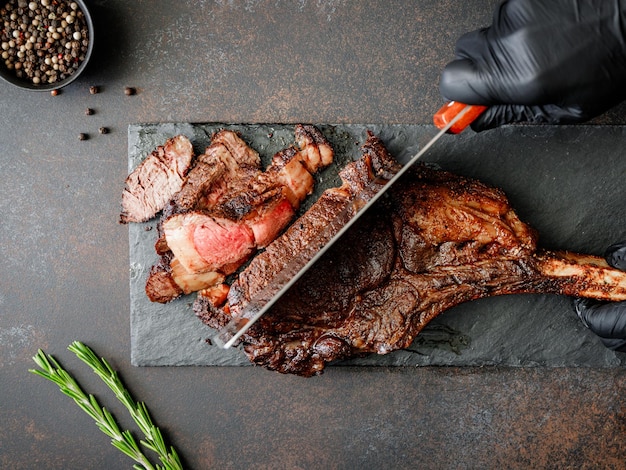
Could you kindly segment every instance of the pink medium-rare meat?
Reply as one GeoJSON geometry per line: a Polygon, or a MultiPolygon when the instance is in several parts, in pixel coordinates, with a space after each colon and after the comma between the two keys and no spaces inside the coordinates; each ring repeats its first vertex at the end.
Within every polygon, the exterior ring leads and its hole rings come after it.
{"type": "Polygon", "coordinates": [[[167,302],[186,290],[172,289],[172,285],[180,286],[181,275],[174,279],[175,270],[169,268],[169,263],[176,262],[186,270],[185,285],[199,286],[211,290],[213,286],[207,285],[205,273],[231,274],[258,249],[266,246],[278,236],[294,217],[296,210],[304,199],[313,189],[314,179],[310,171],[317,171],[332,162],[333,149],[315,126],[297,125],[295,129],[297,146],[291,146],[277,153],[266,170],[261,170],[257,152],[246,145],[236,133],[229,131],[220,131],[213,136],[211,144],[197,160],[180,192],[175,195],[166,208],[158,225],[160,237],[154,247],[161,258],[151,273],[146,286],[146,294],[152,301],[167,302]],[[167,295],[155,291],[162,285],[167,295]],[[201,276],[198,282],[194,282],[193,275],[201,276]]]}
{"type": "Polygon", "coordinates": [[[168,246],[180,264],[190,273],[203,273],[223,269],[224,266],[242,263],[247,259],[255,247],[254,235],[251,229],[245,224],[238,223],[224,218],[218,218],[199,212],[188,212],[172,215],[163,224],[163,230],[168,246]]]}
{"type": "Polygon", "coordinates": [[[223,130],[215,134],[211,143],[202,154],[195,159],[195,164],[188,174],[181,189],[166,206],[158,226],[160,236],[155,245],[155,249],[160,256],[170,250],[161,228],[164,221],[175,214],[193,211],[202,211],[214,213],[218,216],[228,217],[230,215],[221,213],[221,209],[235,196],[250,191],[250,185],[262,172],[260,168],[260,159],[258,153],[249,147],[235,132],[223,130]],[[236,155],[243,160],[240,165],[236,155]],[[229,143],[227,147],[223,142],[229,143]]]}
{"type": "MultiPolygon", "coordinates": [[[[387,196],[369,211],[293,287],[291,291],[242,336],[244,352],[252,362],[272,370],[306,376],[318,374],[332,361],[372,353],[383,354],[409,346],[420,331],[436,316],[460,303],[495,295],[527,293],[549,293],[618,301],[626,299],[626,273],[609,267],[600,257],[562,252],[550,252],[537,248],[537,233],[521,221],[510,206],[504,193],[477,181],[419,164],[392,188],[387,196]]],[[[200,293],[193,308],[200,319],[213,328],[221,328],[254,297],[293,256],[293,249],[319,240],[309,231],[318,231],[336,218],[339,197],[352,198],[349,187],[358,186],[379,170],[377,166],[387,158],[376,138],[370,135],[364,157],[343,172],[344,191],[334,191],[334,198],[323,197],[260,255],[251,261],[230,290],[227,303],[222,307],[213,304],[200,293]]]]}
{"type": "Polygon", "coordinates": [[[143,222],[155,217],[181,188],[192,161],[193,155],[193,147],[188,138],[182,135],[178,135],[167,140],[165,144],[158,147],[131,172],[125,182],[125,187],[122,194],[122,209],[120,217],[120,223],[143,222]]]}
{"type": "Polygon", "coordinates": [[[279,235],[282,230],[294,217],[295,211],[290,201],[285,194],[286,190],[282,190],[270,200],[267,200],[264,204],[258,206],[241,221],[252,230],[256,248],[264,248],[269,244],[279,235]]]}
{"type": "Polygon", "coordinates": [[[236,220],[196,211],[175,214],[167,218],[162,225],[162,230],[169,249],[185,269],[190,273],[203,273],[208,271],[223,270],[228,266],[229,271],[237,268],[241,263],[245,262],[256,249],[264,247],[272,241],[289,222],[293,218],[295,211],[282,190],[275,192],[240,219],[236,220]]]}

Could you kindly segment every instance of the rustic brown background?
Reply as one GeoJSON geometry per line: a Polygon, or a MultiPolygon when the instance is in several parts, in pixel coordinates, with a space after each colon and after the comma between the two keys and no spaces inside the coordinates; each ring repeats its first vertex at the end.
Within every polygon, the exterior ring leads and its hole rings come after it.
{"type": "MultiPolygon", "coordinates": [[[[21,91],[0,82],[0,382],[0,468],[131,468],[131,461],[112,447],[87,416],[51,384],[26,372],[38,347],[54,355],[115,413],[125,414],[95,377],[64,348],[76,339],[89,344],[119,370],[136,397],[147,402],[155,418],[190,468],[564,468],[622,468],[626,457],[624,445],[626,375],[621,369],[387,368],[333,368],[314,380],[283,376],[255,368],[138,368],[130,366],[128,230],[116,224],[121,186],[127,171],[126,129],[131,122],[265,122],[428,123],[441,101],[437,87],[439,72],[452,55],[454,42],[461,33],[488,24],[495,1],[354,1],[341,0],[243,1],[90,0],[97,27],[95,58],[85,75],[57,96],[21,91]],[[124,86],[137,87],[137,96],[124,96],[124,86]],[[89,132],[91,139],[79,143],[78,132],[89,132]],[[89,85],[100,85],[101,93],[89,95],[89,85]],[[110,127],[110,134],[98,135],[99,126],[110,127]],[[93,117],[83,115],[87,106],[95,110],[93,117]]],[[[595,122],[626,125],[626,110],[623,105],[595,122]]]]}

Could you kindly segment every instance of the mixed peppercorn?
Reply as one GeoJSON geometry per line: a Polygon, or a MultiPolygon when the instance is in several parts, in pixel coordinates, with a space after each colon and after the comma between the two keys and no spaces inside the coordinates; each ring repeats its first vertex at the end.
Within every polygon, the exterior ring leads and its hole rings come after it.
{"type": "Polygon", "coordinates": [[[2,21],[0,32],[0,54],[7,69],[14,71],[15,75],[36,85],[51,84],[64,80],[77,70],[87,54],[89,43],[89,32],[84,14],[76,2],[57,0],[9,0],[0,10],[2,21]]]}
{"type": "MultiPolygon", "coordinates": [[[[14,72],[15,76],[37,85],[53,84],[64,80],[77,70],[86,57],[90,40],[86,17],[77,2],[69,0],[1,0],[0,7],[0,66],[14,72]]],[[[136,89],[132,87],[124,87],[124,94],[128,96],[136,94],[136,89]]],[[[93,95],[100,93],[100,86],[91,85],[88,92],[93,95]]],[[[90,134],[82,132],[77,135],[79,140],[89,140],[90,134]]],[[[109,134],[110,128],[102,126],[97,130],[101,134],[109,134]]],[[[95,113],[93,108],[85,108],[85,115],[89,116],[95,113]]],[[[56,87],[49,92],[53,96],[57,96],[61,91],[56,87]]]]}

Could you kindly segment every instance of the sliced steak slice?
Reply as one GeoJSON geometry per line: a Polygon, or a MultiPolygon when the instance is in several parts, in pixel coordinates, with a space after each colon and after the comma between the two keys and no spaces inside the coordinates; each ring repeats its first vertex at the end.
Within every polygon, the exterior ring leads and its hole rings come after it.
{"type": "Polygon", "coordinates": [[[302,155],[301,160],[310,173],[314,173],[331,164],[334,157],[334,151],[319,129],[311,125],[297,125],[295,129],[295,134],[296,142],[302,155]]]}
{"type": "Polygon", "coordinates": [[[234,195],[246,192],[251,182],[261,174],[259,154],[248,146],[234,131],[221,130],[215,134],[212,142],[196,160],[195,164],[189,172],[181,189],[164,209],[161,219],[158,225],[159,237],[155,247],[158,254],[164,254],[169,249],[161,227],[164,221],[173,215],[194,210],[201,210],[213,212],[222,217],[220,210],[222,204],[234,195]],[[237,157],[242,158],[244,163],[238,162],[237,157]]]}
{"type": "Polygon", "coordinates": [[[158,147],[132,171],[126,179],[122,197],[122,209],[120,217],[120,223],[143,222],[155,217],[181,188],[193,157],[193,147],[188,138],[182,135],[178,135],[166,141],[164,145],[158,147]]]}
{"type": "Polygon", "coordinates": [[[223,270],[225,266],[237,266],[246,261],[256,247],[253,232],[247,225],[223,218],[219,218],[199,212],[187,212],[174,215],[166,220],[163,224],[163,231],[170,249],[183,267],[190,273],[204,273],[210,271],[223,270]]]}
{"type": "Polygon", "coordinates": [[[214,134],[211,140],[211,145],[222,145],[226,147],[232,157],[230,170],[233,170],[242,166],[247,166],[256,168],[260,168],[260,157],[257,151],[250,147],[241,139],[237,133],[227,130],[221,130],[214,134]]]}
{"type": "Polygon", "coordinates": [[[313,176],[302,162],[302,154],[292,146],[282,151],[273,156],[271,165],[261,178],[262,180],[274,182],[286,188],[286,194],[294,209],[297,209],[307,196],[312,193],[314,186],[314,180],[313,176]]]}
{"type": "Polygon", "coordinates": [[[217,157],[214,162],[207,158],[207,154],[214,155],[221,153],[226,155],[230,155],[225,147],[221,145],[217,145],[209,148],[198,158],[196,163],[190,171],[186,180],[180,190],[175,196],[173,202],[178,211],[189,210],[195,208],[201,198],[214,184],[218,183],[227,171],[226,167],[217,157]]]}
{"type": "Polygon", "coordinates": [[[175,281],[172,275],[172,270],[170,264],[173,254],[169,252],[160,257],[159,261],[151,267],[150,272],[145,287],[145,291],[148,298],[153,302],[165,303],[178,297],[183,294],[183,290],[175,281]]]}
{"type": "Polygon", "coordinates": [[[260,171],[260,158],[258,152],[248,146],[234,131],[223,130],[216,133],[213,137],[210,145],[206,148],[204,153],[198,156],[196,165],[189,173],[188,177],[180,191],[173,200],[179,211],[198,208],[198,202],[202,199],[202,205],[205,209],[219,203],[220,198],[237,190],[237,186],[229,189],[229,183],[235,183],[242,179],[246,179],[256,176],[260,171]],[[212,198],[207,199],[207,194],[212,194],[212,198]]]}
{"type": "Polygon", "coordinates": [[[178,297],[183,294],[188,294],[212,287],[223,282],[225,277],[222,273],[213,271],[197,274],[192,274],[186,271],[177,259],[173,257],[173,253],[169,252],[160,258],[159,262],[152,267],[145,288],[146,296],[153,302],[166,303],[178,297]]]}

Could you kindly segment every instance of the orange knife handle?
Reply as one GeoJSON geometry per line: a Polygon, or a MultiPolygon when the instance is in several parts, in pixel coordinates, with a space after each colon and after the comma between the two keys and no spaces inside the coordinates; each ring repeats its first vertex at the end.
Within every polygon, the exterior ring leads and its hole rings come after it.
{"type": "MultiPolygon", "coordinates": [[[[434,115],[433,120],[436,127],[442,129],[457,115],[467,106],[466,104],[454,101],[450,101],[442,106],[434,115]]],[[[458,134],[468,127],[475,119],[487,109],[487,106],[476,105],[472,105],[465,113],[448,131],[449,133],[458,134]]]]}

